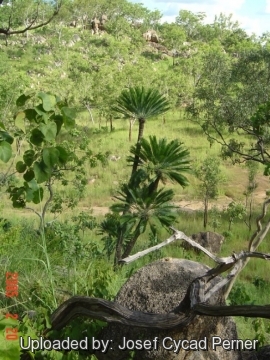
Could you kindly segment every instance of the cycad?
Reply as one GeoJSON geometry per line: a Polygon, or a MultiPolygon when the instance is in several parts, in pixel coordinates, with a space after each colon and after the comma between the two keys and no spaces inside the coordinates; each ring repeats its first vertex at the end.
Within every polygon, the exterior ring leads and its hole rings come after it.
{"type": "MultiPolygon", "coordinates": [[[[189,172],[190,166],[189,151],[183,147],[183,144],[177,140],[173,140],[169,142],[164,138],[157,140],[156,136],[150,136],[149,141],[143,138],[141,139],[139,152],[136,146],[132,146],[130,150],[131,154],[139,157],[138,166],[147,174],[149,182],[150,182],[152,191],[156,191],[160,180],[164,185],[168,179],[169,180],[184,187],[188,184],[188,180],[183,173],[189,172]]],[[[129,156],[126,160],[130,163],[133,163],[133,156],[129,156]]]]}
{"type": "Polygon", "coordinates": [[[128,185],[123,185],[121,190],[115,198],[120,201],[120,202],[111,206],[111,210],[118,213],[125,213],[120,217],[124,228],[127,223],[129,227],[132,225],[133,233],[131,240],[126,244],[124,252],[121,258],[129,256],[138,238],[146,229],[148,224],[152,230],[161,226],[168,227],[173,223],[176,217],[175,206],[169,203],[172,199],[174,194],[172,190],[167,190],[161,189],[153,193],[149,193],[149,187],[145,184],[144,186],[131,189],[128,185]]]}
{"type": "MultiPolygon", "coordinates": [[[[120,96],[116,101],[116,105],[112,106],[112,110],[117,112],[123,115],[128,118],[136,118],[139,122],[139,127],[137,145],[138,153],[140,148],[140,141],[143,136],[144,126],[146,120],[152,117],[160,115],[169,110],[170,106],[168,100],[155,89],[147,89],[143,87],[135,87],[127,90],[123,90],[120,96]]],[[[136,172],[138,165],[138,157],[136,154],[133,160],[133,166],[132,173],[136,172]]]]}

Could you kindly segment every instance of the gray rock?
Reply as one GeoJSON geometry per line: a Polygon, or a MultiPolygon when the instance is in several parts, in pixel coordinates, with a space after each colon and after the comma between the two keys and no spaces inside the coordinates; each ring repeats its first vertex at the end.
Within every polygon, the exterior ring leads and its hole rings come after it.
{"type": "MultiPolygon", "coordinates": [[[[196,234],[192,234],[191,237],[192,239],[213,253],[216,254],[220,253],[221,247],[222,244],[224,240],[223,236],[217,233],[211,232],[207,231],[209,232],[200,232],[196,234]]],[[[182,245],[184,248],[189,250],[194,248],[186,242],[183,242],[182,245]]]]}
{"type": "MultiPolygon", "coordinates": [[[[110,324],[105,328],[99,338],[105,340],[111,339],[113,350],[109,350],[106,355],[96,352],[95,354],[99,360],[103,360],[107,359],[114,360],[128,360],[130,355],[130,350],[121,350],[117,347],[122,344],[124,338],[134,340],[152,340],[158,336],[159,345],[157,350],[136,350],[133,359],[138,360],[146,359],[165,360],[241,360],[241,354],[236,351],[226,351],[219,347],[214,351],[211,346],[212,336],[219,336],[223,339],[237,339],[236,325],[231,318],[203,317],[197,316],[190,325],[182,330],[173,330],[167,331],[153,330],[110,324]],[[175,353],[167,350],[162,346],[163,341],[166,337],[170,337],[175,340],[193,339],[197,340],[208,339],[208,351],[186,351],[181,349],[179,353],[175,353]]],[[[208,270],[207,266],[189,260],[167,258],[150,264],[142,268],[133,275],[120,290],[115,301],[132,310],[137,310],[150,313],[168,313],[178,305],[183,298],[190,283],[193,279],[203,274],[208,270]]],[[[217,294],[216,296],[211,298],[211,304],[217,304],[222,303],[217,294]]]]}

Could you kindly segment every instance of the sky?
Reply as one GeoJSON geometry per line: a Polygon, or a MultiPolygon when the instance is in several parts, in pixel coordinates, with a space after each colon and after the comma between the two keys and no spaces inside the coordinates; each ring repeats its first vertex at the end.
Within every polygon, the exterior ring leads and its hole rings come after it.
{"type": "Polygon", "coordinates": [[[205,12],[207,16],[206,21],[208,23],[213,23],[214,17],[222,13],[228,15],[232,13],[233,17],[232,19],[239,22],[241,27],[250,35],[254,33],[259,36],[268,31],[270,32],[270,0],[182,0],[167,0],[128,0],[134,3],[140,3],[147,8],[151,10],[159,10],[163,15],[162,21],[174,22],[180,10],[188,10],[195,13],[200,12],[205,12]]]}

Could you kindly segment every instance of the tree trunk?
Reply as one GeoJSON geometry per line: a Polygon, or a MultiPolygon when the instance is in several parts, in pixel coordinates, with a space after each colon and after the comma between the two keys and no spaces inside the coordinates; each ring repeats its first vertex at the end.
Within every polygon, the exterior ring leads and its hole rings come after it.
{"type": "Polygon", "coordinates": [[[123,232],[122,230],[118,236],[116,244],[116,248],[114,262],[114,269],[116,269],[119,264],[119,263],[122,258],[122,250],[123,236],[123,232]]]}
{"type": "Polygon", "coordinates": [[[141,145],[140,146],[140,141],[143,136],[145,120],[144,118],[140,118],[139,120],[138,118],[139,124],[139,128],[137,144],[137,149],[136,149],[137,154],[135,155],[134,160],[132,171],[132,175],[136,172],[139,164],[139,156],[141,145]]]}
{"type": "Polygon", "coordinates": [[[129,241],[123,254],[122,258],[124,258],[128,257],[133,249],[134,246],[137,240],[141,233],[139,229],[140,229],[141,221],[142,221],[141,219],[135,229],[133,238],[129,241]]]}
{"type": "Polygon", "coordinates": [[[112,119],[112,115],[110,115],[110,130],[112,133],[113,129],[113,124],[112,119]]]}
{"type": "Polygon", "coordinates": [[[204,228],[206,228],[208,223],[208,200],[207,196],[204,200],[204,228]]]}

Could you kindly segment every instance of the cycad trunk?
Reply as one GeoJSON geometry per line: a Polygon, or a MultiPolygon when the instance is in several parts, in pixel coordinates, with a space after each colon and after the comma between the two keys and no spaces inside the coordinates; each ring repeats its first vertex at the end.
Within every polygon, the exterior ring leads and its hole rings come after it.
{"type": "Polygon", "coordinates": [[[122,256],[122,258],[124,258],[128,257],[133,249],[134,246],[137,240],[141,233],[140,228],[142,221],[143,220],[140,220],[136,227],[135,231],[134,232],[133,238],[131,239],[127,245],[125,250],[122,256]]]}
{"type": "Polygon", "coordinates": [[[145,120],[144,118],[140,118],[139,120],[138,118],[139,124],[139,128],[137,144],[137,149],[136,153],[137,153],[134,158],[134,161],[132,171],[132,175],[136,172],[139,164],[139,155],[141,146],[140,141],[143,136],[145,120]]]}

